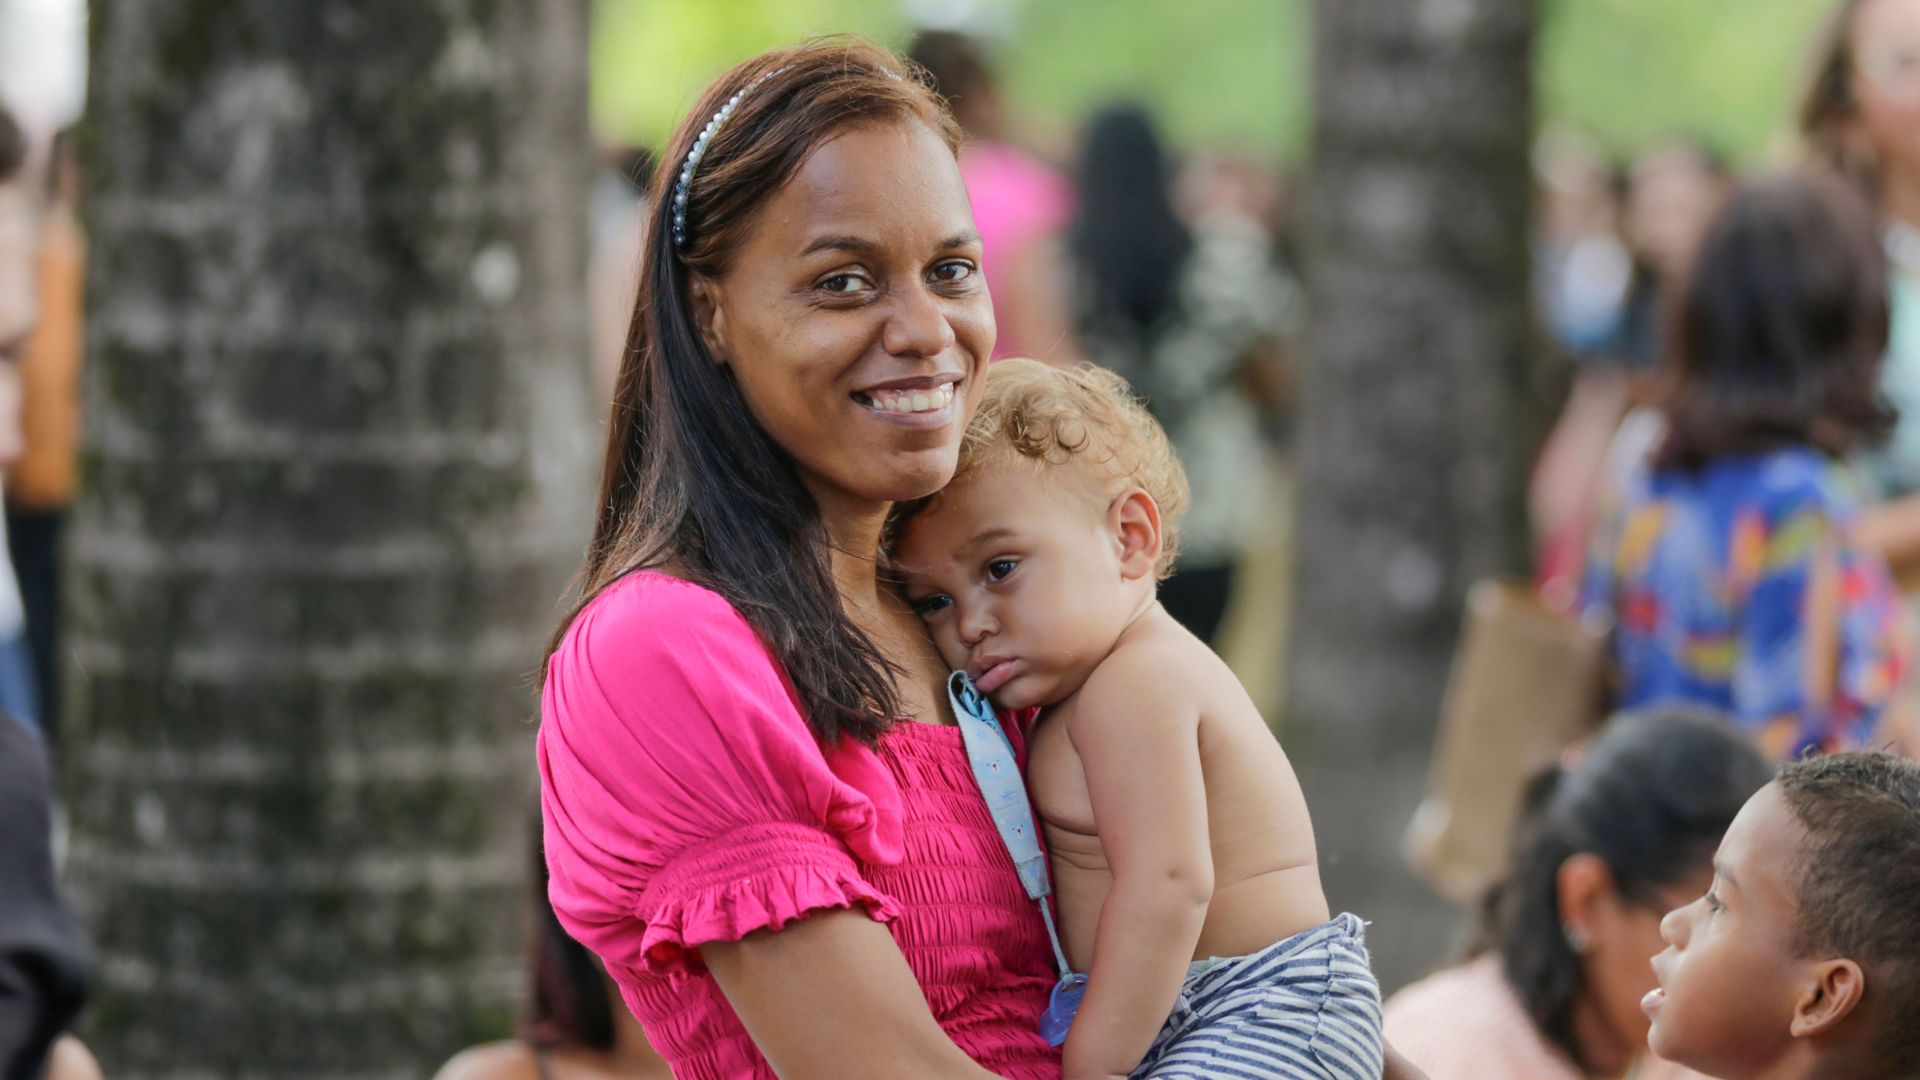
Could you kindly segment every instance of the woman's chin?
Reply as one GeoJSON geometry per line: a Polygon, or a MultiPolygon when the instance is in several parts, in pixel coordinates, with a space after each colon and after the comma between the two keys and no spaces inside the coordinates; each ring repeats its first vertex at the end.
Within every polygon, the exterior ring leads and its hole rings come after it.
{"type": "Polygon", "coordinates": [[[925,450],[890,454],[880,463],[886,466],[884,472],[877,470],[866,490],[878,501],[898,503],[921,499],[940,491],[951,481],[956,471],[958,445],[951,447],[936,447],[925,450]]]}

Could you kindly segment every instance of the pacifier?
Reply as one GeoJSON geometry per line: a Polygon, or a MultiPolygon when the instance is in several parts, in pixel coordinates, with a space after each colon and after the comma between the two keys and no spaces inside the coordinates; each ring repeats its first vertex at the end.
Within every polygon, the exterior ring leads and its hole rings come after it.
{"type": "Polygon", "coordinates": [[[1050,1046],[1059,1047],[1066,1041],[1069,1029],[1083,998],[1088,980],[1085,974],[1073,973],[1062,977],[1051,992],[1048,1005],[1040,1020],[1039,1030],[1050,1046]]]}

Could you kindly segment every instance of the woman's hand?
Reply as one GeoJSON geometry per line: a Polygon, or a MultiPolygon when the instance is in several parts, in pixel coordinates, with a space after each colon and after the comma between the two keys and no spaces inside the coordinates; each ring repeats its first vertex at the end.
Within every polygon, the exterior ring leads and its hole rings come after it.
{"type": "Polygon", "coordinates": [[[973,1062],[944,1034],[927,1007],[925,995],[888,930],[859,911],[820,911],[777,932],[757,930],[739,941],[708,943],[698,952],[761,1053],[783,1080],[898,1080],[901,1076],[939,1080],[989,1080],[993,1075],[973,1062]]]}

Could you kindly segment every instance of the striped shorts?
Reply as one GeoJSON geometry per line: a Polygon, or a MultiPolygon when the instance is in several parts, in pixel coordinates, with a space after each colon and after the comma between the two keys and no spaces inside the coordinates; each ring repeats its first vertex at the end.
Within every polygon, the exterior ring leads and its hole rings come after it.
{"type": "Polygon", "coordinates": [[[1134,1080],[1237,1078],[1241,1080],[1380,1080],[1384,1065],[1381,998],[1364,945],[1364,922],[1350,913],[1247,956],[1194,964],[1169,1020],[1132,1076],[1134,1080]]]}

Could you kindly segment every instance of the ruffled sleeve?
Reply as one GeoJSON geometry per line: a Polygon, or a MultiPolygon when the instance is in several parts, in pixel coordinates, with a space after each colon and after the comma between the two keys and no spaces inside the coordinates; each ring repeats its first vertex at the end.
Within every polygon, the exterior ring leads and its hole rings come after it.
{"type": "Polygon", "coordinates": [[[567,931],[607,962],[670,977],[699,970],[699,946],[785,926],[820,908],[858,908],[881,922],[898,916],[898,903],[865,880],[858,863],[890,865],[900,859],[902,818],[898,790],[873,752],[852,741],[825,751],[808,728],[786,679],[749,625],[718,594],[662,575],[642,572],[608,589],[577,617],[549,662],[537,748],[550,900],[567,931]]]}

